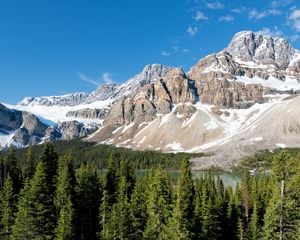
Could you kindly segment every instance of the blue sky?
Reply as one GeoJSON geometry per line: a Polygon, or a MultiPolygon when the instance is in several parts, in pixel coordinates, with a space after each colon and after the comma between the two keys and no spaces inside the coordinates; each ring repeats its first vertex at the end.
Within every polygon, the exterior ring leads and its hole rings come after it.
{"type": "Polygon", "coordinates": [[[245,1],[235,0],[231,1],[173,0],[88,0],[18,0],[2,1],[0,3],[0,102],[16,103],[26,96],[59,95],[77,91],[89,92],[94,90],[98,84],[112,81],[120,83],[142,70],[143,66],[150,63],[158,63],[175,66],[180,66],[186,71],[202,57],[210,53],[219,51],[225,48],[235,33],[242,30],[262,31],[275,36],[281,36],[289,39],[296,48],[300,49],[300,2],[296,0],[283,0],[271,1],[259,0],[245,1]]]}

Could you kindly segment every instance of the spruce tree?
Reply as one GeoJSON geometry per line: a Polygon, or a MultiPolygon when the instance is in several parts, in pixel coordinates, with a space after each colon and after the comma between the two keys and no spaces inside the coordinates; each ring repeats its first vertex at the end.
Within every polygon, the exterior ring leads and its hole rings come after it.
{"type": "Polygon", "coordinates": [[[127,192],[128,196],[130,197],[133,191],[136,181],[135,172],[131,164],[128,160],[121,160],[119,169],[120,169],[118,174],[119,176],[119,180],[121,177],[125,177],[127,184],[128,191],[127,192]]]}
{"type": "Polygon", "coordinates": [[[14,224],[12,227],[12,231],[11,238],[13,240],[29,240],[33,238],[32,224],[33,216],[32,218],[33,212],[32,197],[30,191],[30,181],[27,177],[25,180],[23,189],[20,192],[17,207],[17,212],[14,224]]]}
{"type": "Polygon", "coordinates": [[[113,155],[111,154],[109,159],[108,166],[108,171],[105,178],[105,185],[104,187],[107,192],[108,199],[108,203],[111,207],[116,201],[116,194],[118,187],[119,181],[119,177],[117,169],[117,165],[114,158],[113,159],[113,155]]]}
{"type": "Polygon", "coordinates": [[[33,152],[31,145],[27,150],[26,153],[26,157],[24,167],[24,174],[23,172],[24,179],[29,178],[30,180],[34,174],[35,168],[35,164],[33,152]]]}
{"type": "Polygon", "coordinates": [[[181,167],[181,175],[178,181],[177,194],[176,202],[173,211],[172,216],[169,220],[167,226],[163,232],[163,239],[192,239],[193,222],[194,200],[194,183],[192,177],[191,169],[190,164],[188,160],[184,160],[181,167]]]}
{"type": "Polygon", "coordinates": [[[46,181],[48,186],[51,194],[54,194],[55,190],[55,183],[58,165],[58,155],[54,148],[54,147],[53,143],[46,143],[43,147],[42,152],[40,157],[40,161],[44,163],[46,174],[47,172],[46,181]]]}
{"type": "Polygon", "coordinates": [[[273,164],[272,168],[274,181],[272,195],[273,195],[267,207],[266,212],[264,219],[264,238],[267,239],[273,238],[284,239],[293,239],[296,231],[297,219],[295,219],[294,210],[300,208],[297,208],[297,203],[299,200],[294,201],[292,196],[295,191],[294,187],[291,188],[289,187],[291,179],[295,176],[297,171],[296,162],[292,155],[284,150],[282,150],[274,157],[273,164]]]}
{"type": "Polygon", "coordinates": [[[101,202],[99,210],[99,223],[100,228],[97,234],[98,238],[101,239],[108,239],[108,233],[109,217],[110,217],[109,215],[111,211],[111,207],[109,204],[109,198],[108,194],[106,190],[103,190],[103,195],[101,199],[101,202]]]}
{"type": "Polygon", "coordinates": [[[104,235],[106,240],[115,239],[129,240],[133,239],[132,236],[132,224],[130,212],[130,205],[128,199],[128,184],[125,177],[121,177],[120,183],[118,189],[117,198],[117,202],[113,205],[108,222],[104,235]]]}
{"type": "Polygon", "coordinates": [[[98,226],[98,222],[100,199],[101,201],[100,186],[99,179],[96,170],[90,165],[84,165],[82,164],[80,168],[76,173],[75,199],[76,215],[76,239],[89,239],[91,240],[96,239],[96,233],[99,231],[98,226]]]}
{"type": "Polygon", "coordinates": [[[170,206],[171,200],[171,196],[169,183],[165,175],[163,174],[161,169],[159,168],[150,183],[148,196],[147,203],[147,213],[148,217],[145,230],[143,235],[145,240],[154,240],[158,239],[162,231],[166,226],[167,220],[170,215],[171,211],[170,206]]]}
{"type": "Polygon", "coordinates": [[[255,240],[260,239],[261,235],[261,230],[259,224],[259,220],[257,208],[257,202],[254,202],[253,204],[253,211],[250,218],[249,229],[249,239],[251,240],[255,240]]]}
{"type": "Polygon", "coordinates": [[[55,205],[58,217],[57,225],[55,229],[55,239],[60,240],[69,240],[74,239],[74,219],[75,215],[74,211],[75,211],[73,202],[74,200],[74,177],[72,164],[71,162],[72,160],[66,157],[60,159],[57,177],[57,186],[55,194],[55,205]]]}
{"type": "Polygon", "coordinates": [[[12,239],[16,240],[31,239],[53,239],[53,232],[55,224],[55,216],[54,211],[53,198],[51,194],[50,187],[47,183],[48,176],[46,172],[45,162],[40,162],[37,166],[35,173],[30,183],[30,188],[27,182],[19,200],[18,207],[18,212],[16,216],[16,220],[13,229],[12,239]],[[27,238],[23,236],[26,234],[27,238]]]}
{"type": "Polygon", "coordinates": [[[4,187],[0,193],[0,239],[9,239],[10,236],[12,231],[12,224],[13,226],[16,210],[16,196],[15,191],[13,188],[13,182],[9,175],[8,175],[6,179],[4,187]]]}
{"type": "Polygon", "coordinates": [[[245,171],[242,176],[241,191],[242,202],[243,210],[243,218],[245,226],[245,231],[247,234],[249,222],[249,218],[251,206],[250,199],[250,176],[248,171],[245,171]]]}
{"type": "Polygon", "coordinates": [[[201,199],[202,200],[201,207],[201,228],[200,239],[207,240],[215,240],[219,238],[220,236],[220,224],[218,221],[218,215],[213,203],[212,197],[208,195],[207,190],[205,185],[204,184],[201,199]]]}
{"type": "Polygon", "coordinates": [[[138,181],[131,196],[130,205],[130,211],[132,222],[132,238],[136,240],[142,240],[143,238],[143,234],[145,227],[147,218],[146,211],[146,205],[145,188],[142,182],[138,181]]]}
{"type": "MultiPolygon", "coordinates": [[[[20,166],[18,159],[17,161],[16,153],[15,149],[11,147],[8,152],[8,154],[6,158],[6,172],[5,176],[10,175],[11,179],[13,182],[13,187],[17,193],[18,193],[22,186],[22,182],[20,166]]],[[[5,185],[5,180],[4,183],[5,185]]]]}

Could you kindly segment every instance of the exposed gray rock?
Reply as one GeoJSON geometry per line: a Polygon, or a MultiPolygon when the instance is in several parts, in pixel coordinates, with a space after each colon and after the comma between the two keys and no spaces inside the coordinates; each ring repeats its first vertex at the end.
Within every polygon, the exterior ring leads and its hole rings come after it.
{"type": "Polygon", "coordinates": [[[230,53],[232,56],[244,61],[255,61],[261,64],[271,64],[276,66],[280,69],[286,69],[295,53],[295,50],[286,39],[278,38],[273,38],[270,36],[259,33],[255,33],[250,31],[243,31],[236,34],[229,45],[225,50],[225,51],[230,53]]]}
{"type": "Polygon", "coordinates": [[[45,134],[44,141],[56,141],[60,139],[61,139],[62,135],[60,131],[55,127],[51,126],[49,126],[46,130],[45,134]]]}
{"type": "Polygon", "coordinates": [[[45,132],[48,127],[48,126],[41,122],[36,116],[32,114],[27,112],[23,112],[22,117],[23,115],[23,120],[22,127],[26,129],[27,129],[29,135],[35,135],[41,137],[45,134],[45,132]]]}
{"type": "Polygon", "coordinates": [[[81,110],[71,111],[66,114],[67,117],[73,117],[85,119],[104,119],[108,116],[109,110],[107,109],[79,109],[81,110]]]}
{"type": "Polygon", "coordinates": [[[81,104],[86,100],[89,95],[90,94],[82,93],[71,93],[73,94],[69,94],[60,96],[39,97],[33,98],[35,97],[27,97],[23,100],[17,105],[23,106],[34,105],[53,106],[75,106],[81,104]]]}
{"type": "Polygon", "coordinates": [[[0,128],[6,130],[6,131],[10,131],[16,129],[20,127],[22,123],[22,112],[20,111],[10,109],[1,104],[0,105],[0,128]]]}
{"type": "Polygon", "coordinates": [[[116,88],[117,84],[113,83],[111,84],[104,84],[97,88],[97,90],[93,92],[86,98],[85,103],[91,103],[97,101],[102,101],[107,99],[111,97],[113,94],[116,88]]]}
{"type": "Polygon", "coordinates": [[[151,64],[145,66],[141,73],[138,74],[124,83],[116,87],[115,91],[113,95],[114,98],[120,98],[128,96],[134,96],[139,89],[146,85],[152,84],[153,83],[165,77],[173,68],[173,67],[166,66],[158,64],[151,64]]]}
{"type": "Polygon", "coordinates": [[[62,122],[58,127],[62,135],[62,139],[67,140],[73,139],[76,138],[84,137],[93,132],[97,129],[95,128],[86,128],[84,124],[77,121],[65,121],[67,122],[62,122]]]}

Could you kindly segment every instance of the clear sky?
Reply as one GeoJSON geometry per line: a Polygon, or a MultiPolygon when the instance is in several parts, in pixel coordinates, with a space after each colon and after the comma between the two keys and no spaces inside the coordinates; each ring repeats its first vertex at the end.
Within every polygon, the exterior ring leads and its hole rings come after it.
{"type": "Polygon", "coordinates": [[[242,30],[262,31],[275,36],[281,36],[289,39],[296,48],[300,49],[300,0],[281,0],[273,1],[259,0],[243,1],[239,0],[225,1],[178,0],[48,0],[1,0],[0,6],[0,102],[16,104],[26,96],[59,95],[77,91],[84,92],[94,91],[98,84],[109,81],[121,83],[142,70],[145,64],[158,63],[175,66],[180,66],[186,71],[202,57],[210,53],[217,52],[225,48],[235,33],[242,30]]]}

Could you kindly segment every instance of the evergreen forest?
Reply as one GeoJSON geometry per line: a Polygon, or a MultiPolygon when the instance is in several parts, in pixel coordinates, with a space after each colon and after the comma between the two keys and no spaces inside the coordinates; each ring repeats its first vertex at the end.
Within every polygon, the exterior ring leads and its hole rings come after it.
{"type": "Polygon", "coordinates": [[[235,186],[225,187],[221,178],[216,178],[209,172],[200,178],[194,179],[191,171],[190,154],[164,154],[151,151],[140,152],[103,146],[96,147],[90,143],[84,147],[76,142],[58,145],[48,143],[38,147],[19,150],[10,149],[0,155],[0,239],[19,240],[126,240],[185,240],[254,240],[261,239],[300,240],[300,155],[284,150],[277,151],[268,161],[270,166],[269,173],[251,176],[248,171],[243,171],[241,179],[235,186]],[[180,169],[181,173],[177,179],[172,178],[166,169],[180,169]],[[140,179],[136,176],[136,169],[148,169],[146,176],[140,179]],[[99,174],[102,169],[106,169],[105,174],[99,174]]]}

